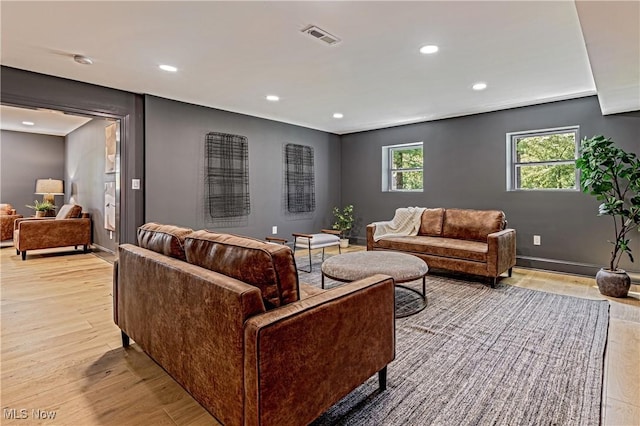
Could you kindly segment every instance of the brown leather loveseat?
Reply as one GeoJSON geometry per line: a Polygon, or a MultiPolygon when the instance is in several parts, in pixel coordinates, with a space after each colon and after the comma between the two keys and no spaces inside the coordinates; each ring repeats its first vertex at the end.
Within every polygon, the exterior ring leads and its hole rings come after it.
{"type": "Polygon", "coordinates": [[[91,220],[88,213],[82,213],[82,207],[75,204],[64,204],[54,218],[29,218],[17,219],[14,224],[13,239],[17,254],[22,254],[22,260],[26,259],[27,251],[39,249],[44,249],[71,246],[77,247],[82,246],[85,253],[91,244],[91,220]]]}
{"type": "Polygon", "coordinates": [[[138,245],[121,244],[114,272],[114,320],[122,330],[123,346],[128,346],[130,337],[219,421],[226,425],[306,425],[374,374],[378,373],[382,390],[386,385],[386,366],[395,357],[394,296],[393,280],[383,274],[324,291],[299,283],[293,254],[289,247],[244,237],[149,223],[138,230],[138,245]]]}
{"type": "Polygon", "coordinates": [[[497,277],[506,271],[511,277],[511,271],[516,262],[516,231],[507,227],[503,211],[435,208],[423,210],[417,235],[384,237],[375,241],[376,224],[367,225],[367,250],[390,250],[410,253],[424,259],[430,268],[439,268],[493,278],[493,283],[495,287],[497,277]]]}

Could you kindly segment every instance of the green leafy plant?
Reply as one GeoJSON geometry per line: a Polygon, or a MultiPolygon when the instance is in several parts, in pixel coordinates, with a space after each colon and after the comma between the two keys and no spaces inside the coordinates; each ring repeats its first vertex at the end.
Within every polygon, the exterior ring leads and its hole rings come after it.
{"type": "Polygon", "coordinates": [[[616,271],[623,253],[627,254],[630,260],[634,261],[629,244],[630,238],[626,235],[633,229],[640,228],[640,161],[634,153],[628,153],[616,146],[611,139],[598,135],[589,139],[585,138],[582,142],[580,150],[581,156],[577,159],[576,164],[581,173],[581,187],[583,191],[595,196],[601,203],[599,207],[598,216],[607,215],[612,216],[614,224],[615,240],[609,242],[614,245],[608,267],[612,271],[616,271]]]}
{"type": "Polygon", "coordinates": [[[354,217],[353,213],[354,209],[353,205],[347,205],[341,210],[337,207],[333,207],[333,214],[335,218],[335,221],[332,227],[332,229],[340,231],[341,238],[346,238],[348,231],[352,228],[354,221],[354,217]]]}
{"type": "Polygon", "coordinates": [[[40,202],[36,200],[34,200],[34,205],[26,205],[26,207],[30,208],[36,211],[41,211],[46,212],[55,210],[55,206],[49,202],[48,201],[44,201],[40,202]]]}

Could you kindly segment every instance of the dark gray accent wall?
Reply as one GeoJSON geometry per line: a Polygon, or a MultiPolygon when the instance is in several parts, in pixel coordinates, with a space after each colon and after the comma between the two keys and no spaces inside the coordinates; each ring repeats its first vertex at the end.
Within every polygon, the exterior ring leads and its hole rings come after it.
{"type": "MultiPolygon", "coordinates": [[[[34,210],[27,208],[26,204],[33,205],[35,200],[42,201],[43,195],[34,195],[36,179],[43,178],[64,179],[65,146],[64,137],[2,130],[0,137],[0,199],[2,203],[12,204],[19,214],[28,217],[34,215],[34,210]]],[[[63,196],[55,196],[56,206],[61,207],[68,195],[63,196]]]]}
{"type": "MultiPolygon", "coordinates": [[[[410,206],[485,209],[499,209],[505,211],[510,226],[517,230],[518,265],[569,272],[592,274],[596,267],[607,265],[610,251],[609,240],[614,237],[611,217],[597,217],[598,203],[593,196],[579,192],[525,191],[506,191],[506,133],[510,132],[580,125],[580,138],[601,134],[613,138],[623,149],[640,154],[640,112],[602,116],[596,96],[578,99],[372,131],[343,135],[341,147],[342,166],[341,195],[343,204],[354,204],[359,223],[358,232],[360,242],[364,242],[364,224],[391,219],[396,208],[410,206]],[[382,193],[381,188],[381,146],[424,141],[424,193],[382,193]],[[533,235],[541,235],[541,246],[533,246],[533,235]]],[[[632,251],[640,259],[640,232],[632,231],[632,251]]],[[[640,262],[631,263],[625,258],[620,267],[636,272],[640,270],[640,262]]]]}
{"type": "Polygon", "coordinates": [[[146,195],[146,220],[191,227],[195,229],[207,228],[261,238],[272,235],[272,226],[278,226],[277,236],[291,240],[291,232],[317,232],[332,225],[331,208],[340,201],[340,138],[336,135],[288,124],[145,95],[145,117],[146,145],[145,149],[146,177],[144,184],[146,195]],[[213,131],[247,136],[249,146],[249,174],[251,209],[246,225],[230,227],[213,226],[204,216],[204,148],[205,134],[213,131]],[[302,144],[313,147],[315,160],[315,177],[316,211],[310,217],[294,219],[283,213],[282,199],[283,185],[283,146],[288,143],[302,144]]]}
{"type": "Polygon", "coordinates": [[[131,189],[131,178],[144,178],[144,130],[143,123],[144,111],[143,97],[137,94],[42,74],[1,66],[0,71],[0,98],[3,104],[27,107],[43,107],[83,115],[106,118],[121,119],[121,179],[123,183],[116,197],[121,204],[116,213],[116,220],[119,225],[119,242],[135,243],[137,228],[144,222],[144,189],[136,190],[131,189]]]}
{"type": "Polygon", "coordinates": [[[104,228],[104,188],[105,182],[115,182],[116,174],[105,174],[105,127],[112,123],[112,121],[103,119],[94,119],[67,135],[66,140],[66,146],[65,191],[67,198],[83,207],[83,211],[91,213],[93,243],[112,252],[116,249],[115,236],[104,228]]]}

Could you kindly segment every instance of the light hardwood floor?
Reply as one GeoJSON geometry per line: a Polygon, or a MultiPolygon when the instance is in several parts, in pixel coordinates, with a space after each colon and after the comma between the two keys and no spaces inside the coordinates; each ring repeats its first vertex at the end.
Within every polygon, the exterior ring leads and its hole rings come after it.
{"type": "MultiPolygon", "coordinates": [[[[12,247],[0,249],[1,333],[0,367],[2,416],[0,424],[112,425],[206,425],[217,424],[213,418],[160,368],[134,345],[124,351],[121,345],[119,329],[113,324],[111,290],[112,264],[91,254],[71,254],[63,249],[36,252],[23,262],[12,247]],[[36,409],[46,413],[55,412],[55,420],[35,419],[36,409]],[[18,420],[24,414],[29,418],[18,420]],[[13,414],[16,419],[7,419],[13,414]]],[[[611,299],[611,316],[606,356],[603,419],[604,425],[640,425],[640,295],[635,285],[631,297],[624,299],[611,299]]],[[[515,268],[513,278],[504,278],[502,282],[534,289],[602,300],[591,278],[515,268]]]]}

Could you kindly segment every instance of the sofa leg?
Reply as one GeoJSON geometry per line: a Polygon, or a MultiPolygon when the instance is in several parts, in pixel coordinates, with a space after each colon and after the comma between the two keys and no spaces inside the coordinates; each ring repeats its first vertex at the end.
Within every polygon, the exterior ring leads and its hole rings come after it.
{"type": "Polygon", "coordinates": [[[27,250],[21,252],[21,254],[22,260],[25,261],[26,259],[26,251],[27,250]]]}
{"type": "Polygon", "coordinates": [[[514,268],[509,268],[508,273],[508,277],[512,277],[512,269],[514,268]]]}
{"type": "Polygon", "coordinates": [[[128,347],[130,344],[130,339],[128,335],[121,330],[122,344],[124,348],[128,347]]]}
{"type": "Polygon", "coordinates": [[[497,277],[494,277],[491,283],[491,287],[494,288],[496,288],[497,282],[497,277]]]}
{"type": "Polygon", "coordinates": [[[83,252],[86,253],[88,252],[88,245],[85,244],[83,248],[83,252]]]}
{"type": "Polygon", "coordinates": [[[378,372],[379,380],[379,385],[380,391],[382,391],[386,390],[387,380],[387,366],[385,366],[378,372]]]}
{"type": "Polygon", "coordinates": [[[20,250],[16,249],[16,255],[20,255],[20,250]]]}

